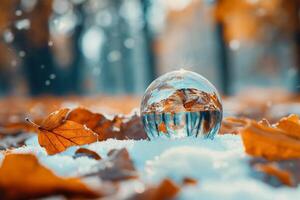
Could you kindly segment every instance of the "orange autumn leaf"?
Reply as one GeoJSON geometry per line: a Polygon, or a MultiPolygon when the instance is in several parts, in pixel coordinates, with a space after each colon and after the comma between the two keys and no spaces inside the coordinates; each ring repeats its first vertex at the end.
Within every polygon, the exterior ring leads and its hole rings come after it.
{"type": "Polygon", "coordinates": [[[69,109],[60,109],[60,110],[53,112],[47,116],[47,117],[42,123],[40,126],[42,129],[50,131],[59,126],[65,121],[67,116],[69,112],[69,109]]]}
{"type": "Polygon", "coordinates": [[[294,186],[292,175],[287,171],[280,169],[273,164],[272,163],[268,163],[266,164],[257,164],[254,166],[256,170],[260,171],[271,176],[275,176],[280,182],[288,186],[294,186]]]}
{"type": "Polygon", "coordinates": [[[249,121],[249,124],[243,129],[241,131],[242,138],[245,149],[247,153],[253,156],[263,157],[269,160],[278,160],[285,159],[300,158],[300,140],[294,138],[289,136],[286,132],[278,128],[266,126],[253,121],[249,121]]]}
{"type": "Polygon", "coordinates": [[[71,146],[82,145],[89,144],[97,141],[97,134],[96,134],[91,130],[85,127],[85,126],[72,121],[65,121],[63,124],[54,129],[50,131],[39,129],[39,131],[38,140],[40,145],[45,148],[48,154],[51,155],[62,152],[63,151],[67,148],[71,146]]]}
{"type": "Polygon", "coordinates": [[[96,133],[98,134],[98,140],[101,141],[111,138],[122,140],[127,139],[146,139],[147,137],[142,124],[139,116],[135,115],[129,118],[122,117],[116,116],[111,120],[107,119],[104,115],[98,113],[94,113],[84,108],[78,108],[71,111],[68,115],[67,120],[75,121],[76,122],[85,125],[96,133]]]}
{"type": "Polygon", "coordinates": [[[97,113],[93,113],[90,111],[84,108],[76,108],[69,113],[67,119],[78,123],[86,125],[89,128],[93,130],[102,122],[106,121],[107,119],[102,115],[97,113]]]}
{"type": "Polygon", "coordinates": [[[29,122],[37,129],[38,133],[38,140],[40,145],[45,148],[48,154],[51,155],[62,152],[67,148],[71,146],[82,145],[91,143],[96,142],[98,138],[96,134],[91,130],[84,125],[66,119],[67,115],[69,111],[68,109],[62,109],[50,114],[44,121],[41,126],[37,125],[30,121],[29,122]]]}
{"type": "Polygon", "coordinates": [[[110,120],[103,116],[102,114],[94,113],[84,108],[79,108],[72,110],[69,114],[67,119],[81,124],[86,126],[91,129],[96,133],[98,134],[98,138],[100,142],[109,138],[115,138],[119,139],[123,136],[122,135],[119,131],[115,131],[115,128],[120,130],[120,124],[122,123],[122,119],[117,116],[112,120],[110,120]]]}
{"type": "Polygon", "coordinates": [[[63,151],[67,148],[71,146],[88,144],[99,140],[100,141],[112,138],[124,140],[125,139],[146,139],[147,137],[140,119],[140,117],[135,115],[129,118],[116,116],[113,120],[108,119],[103,115],[98,113],[94,113],[84,108],[78,108],[73,110],[65,109],[61,109],[52,113],[39,125],[36,124],[27,119],[31,126],[35,128],[39,134],[38,137],[40,145],[45,148],[48,154],[52,155],[63,151]]]}
{"type": "Polygon", "coordinates": [[[282,118],[276,125],[277,128],[282,129],[285,133],[287,135],[293,137],[297,139],[300,139],[300,121],[298,116],[293,114],[285,118],[282,118]]]}
{"type": "Polygon", "coordinates": [[[2,165],[0,169],[0,183],[1,199],[13,200],[22,199],[33,199],[56,195],[63,195],[67,197],[72,197],[93,198],[101,196],[90,189],[82,183],[79,179],[75,178],[70,178],[64,179],[57,176],[51,171],[40,164],[35,156],[30,154],[7,154],[4,159],[2,165]]]}

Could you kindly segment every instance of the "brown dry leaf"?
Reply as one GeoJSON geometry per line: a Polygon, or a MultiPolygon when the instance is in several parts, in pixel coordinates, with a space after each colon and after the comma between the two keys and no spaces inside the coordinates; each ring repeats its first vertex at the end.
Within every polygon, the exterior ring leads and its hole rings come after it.
{"type": "Polygon", "coordinates": [[[263,157],[269,160],[280,160],[285,159],[300,158],[300,141],[292,137],[288,136],[287,132],[275,127],[276,128],[263,125],[253,121],[250,121],[248,125],[243,129],[241,131],[242,139],[244,144],[245,150],[247,153],[253,156],[263,157]]]}
{"type": "Polygon", "coordinates": [[[296,187],[300,182],[300,175],[299,171],[300,165],[300,159],[285,160],[275,161],[269,161],[262,158],[252,158],[250,161],[250,166],[254,168],[256,173],[256,171],[258,171],[263,173],[263,177],[261,174],[254,174],[254,177],[259,179],[263,181],[272,186],[277,187],[285,185],[293,187],[296,187]]]}
{"type": "Polygon", "coordinates": [[[257,170],[267,174],[270,176],[274,176],[282,183],[288,186],[292,186],[294,185],[292,177],[292,173],[291,175],[288,171],[284,170],[282,170],[272,163],[268,163],[266,164],[258,164],[254,165],[254,168],[257,170]]]}
{"type": "Polygon", "coordinates": [[[90,158],[92,158],[96,160],[100,160],[102,159],[101,156],[94,151],[90,150],[86,148],[80,148],[76,150],[74,157],[75,158],[86,156],[90,158]]]}
{"type": "Polygon", "coordinates": [[[293,137],[300,140],[300,121],[298,116],[294,114],[293,114],[289,116],[281,119],[276,125],[276,127],[283,130],[286,135],[293,137]]]}
{"type": "Polygon", "coordinates": [[[137,140],[146,139],[148,138],[141,120],[140,116],[136,115],[134,115],[129,118],[129,119],[124,120],[127,122],[122,121],[124,122],[121,124],[120,131],[124,137],[123,139],[130,139],[137,140]]]}
{"type": "Polygon", "coordinates": [[[223,119],[220,130],[220,134],[239,134],[240,129],[246,126],[249,119],[243,118],[227,117],[223,119]]]}
{"type": "Polygon", "coordinates": [[[131,200],[170,200],[175,198],[176,196],[180,191],[180,187],[170,179],[165,179],[156,187],[152,187],[143,192],[143,193],[132,196],[134,197],[128,198],[131,200]]]}
{"type": "Polygon", "coordinates": [[[198,180],[195,179],[190,177],[186,177],[182,180],[182,184],[185,185],[197,185],[198,184],[198,180]]]}
{"type": "Polygon", "coordinates": [[[103,115],[95,113],[93,113],[90,111],[84,108],[76,108],[70,112],[67,119],[78,123],[86,125],[89,128],[93,130],[98,126],[108,121],[103,115]]]}
{"type": "Polygon", "coordinates": [[[86,176],[91,176],[98,175],[102,180],[109,181],[121,181],[130,179],[134,179],[138,178],[138,175],[136,171],[133,163],[131,159],[130,158],[128,151],[124,148],[123,149],[117,150],[113,150],[108,153],[108,159],[103,161],[104,162],[99,162],[99,164],[105,166],[103,170],[102,166],[99,171],[95,173],[89,174],[86,176]]]}
{"type": "Polygon", "coordinates": [[[71,111],[68,109],[62,109],[52,113],[39,125],[37,125],[28,120],[33,127],[39,132],[39,141],[40,145],[46,148],[48,154],[52,155],[63,151],[70,146],[88,144],[97,141],[102,141],[111,138],[122,140],[129,139],[146,139],[147,137],[139,116],[135,115],[129,118],[116,116],[113,120],[106,119],[104,115],[92,112],[84,108],[78,108],[71,111]]]}
{"type": "Polygon", "coordinates": [[[82,124],[86,125],[87,127],[91,129],[99,135],[98,139],[101,141],[111,138],[122,140],[129,139],[137,139],[135,140],[143,139],[147,139],[147,136],[144,130],[141,120],[139,116],[135,115],[129,118],[126,118],[117,116],[112,120],[107,119],[104,115],[96,113],[92,113],[92,112],[84,108],[79,108],[72,110],[69,114],[67,119],[82,124]]]}
{"type": "Polygon", "coordinates": [[[12,200],[40,198],[55,195],[63,195],[69,197],[95,198],[101,195],[93,191],[83,184],[80,180],[76,178],[72,178],[64,179],[57,176],[51,171],[40,164],[35,156],[30,154],[9,154],[5,156],[4,160],[0,169],[0,187],[1,199],[12,200]]]}

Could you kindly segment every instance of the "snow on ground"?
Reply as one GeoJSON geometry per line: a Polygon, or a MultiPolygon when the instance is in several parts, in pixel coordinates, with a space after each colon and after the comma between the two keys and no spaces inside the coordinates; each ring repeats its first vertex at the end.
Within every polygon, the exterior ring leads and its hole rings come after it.
{"type": "MultiPolygon", "coordinates": [[[[249,158],[244,152],[240,136],[228,135],[218,136],[213,140],[206,140],[199,138],[189,138],[177,140],[171,140],[163,139],[151,141],[147,141],[143,140],[139,141],[128,140],[124,141],[112,140],[114,139],[83,146],[95,151],[105,158],[108,151],[114,149],[127,148],[143,180],[149,183],[156,183],[167,176],[178,182],[187,177],[195,178],[199,181],[198,185],[184,187],[178,199],[199,200],[241,200],[270,200],[300,199],[300,188],[296,189],[292,189],[284,187],[276,189],[250,177],[250,169],[248,165],[249,158]]],[[[72,147],[61,153],[53,156],[47,156],[45,150],[38,145],[37,137],[34,136],[26,141],[26,146],[14,150],[14,152],[25,153],[32,153],[38,156],[40,161],[46,166],[59,175],[64,176],[76,176],[95,169],[98,161],[85,157],[73,159],[74,152],[80,147],[72,147]]],[[[139,183],[135,182],[127,185],[139,188],[143,186],[139,183]]]]}

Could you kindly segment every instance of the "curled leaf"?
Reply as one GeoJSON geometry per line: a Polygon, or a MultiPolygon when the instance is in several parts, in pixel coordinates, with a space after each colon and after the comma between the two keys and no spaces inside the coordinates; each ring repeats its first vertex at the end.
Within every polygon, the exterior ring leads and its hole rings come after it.
{"type": "Polygon", "coordinates": [[[276,127],[284,131],[285,134],[296,139],[299,139],[300,141],[300,121],[298,116],[293,114],[287,117],[281,119],[276,125],[276,127]]]}
{"type": "Polygon", "coordinates": [[[253,121],[251,121],[245,128],[241,130],[241,133],[244,146],[247,153],[253,156],[263,157],[270,160],[278,160],[285,159],[300,158],[300,141],[292,137],[288,136],[287,132],[278,128],[266,126],[253,121]]]}
{"type": "Polygon", "coordinates": [[[194,179],[195,178],[185,177],[182,181],[183,185],[197,185],[198,184],[198,180],[194,179]]]}
{"type": "Polygon", "coordinates": [[[86,175],[88,176],[97,175],[103,180],[108,181],[119,181],[131,179],[136,179],[138,176],[133,163],[131,159],[127,150],[123,148],[124,149],[110,151],[108,155],[108,159],[103,161],[104,162],[99,162],[99,165],[101,165],[101,167],[98,172],[86,175]]]}
{"type": "Polygon", "coordinates": [[[86,186],[77,178],[72,178],[64,179],[57,176],[51,171],[40,164],[35,156],[30,154],[7,154],[4,159],[2,165],[0,169],[0,187],[1,199],[15,200],[24,199],[33,199],[56,195],[63,195],[67,197],[95,198],[101,195],[91,190],[86,186]]]}
{"type": "Polygon", "coordinates": [[[75,158],[86,156],[90,158],[92,158],[96,160],[101,160],[101,156],[94,151],[84,148],[80,148],[76,150],[74,157],[75,158]]]}
{"type": "Polygon", "coordinates": [[[46,119],[44,119],[44,120],[40,126],[41,129],[45,130],[50,131],[61,125],[66,119],[67,116],[70,110],[68,109],[61,109],[59,110],[54,112],[48,115],[46,119]]]}

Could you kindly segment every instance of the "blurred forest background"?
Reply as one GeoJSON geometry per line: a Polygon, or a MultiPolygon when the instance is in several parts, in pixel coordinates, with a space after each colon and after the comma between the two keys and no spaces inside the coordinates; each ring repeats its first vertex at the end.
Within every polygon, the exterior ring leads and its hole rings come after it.
{"type": "Polygon", "coordinates": [[[112,0],[1,0],[0,7],[0,96],[12,95],[21,96],[47,94],[62,95],[127,94],[140,95],[152,80],[161,74],[173,70],[183,68],[198,72],[212,81],[225,96],[252,87],[277,87],[295,91],[300,90],[300,0],[112,0]]]}

